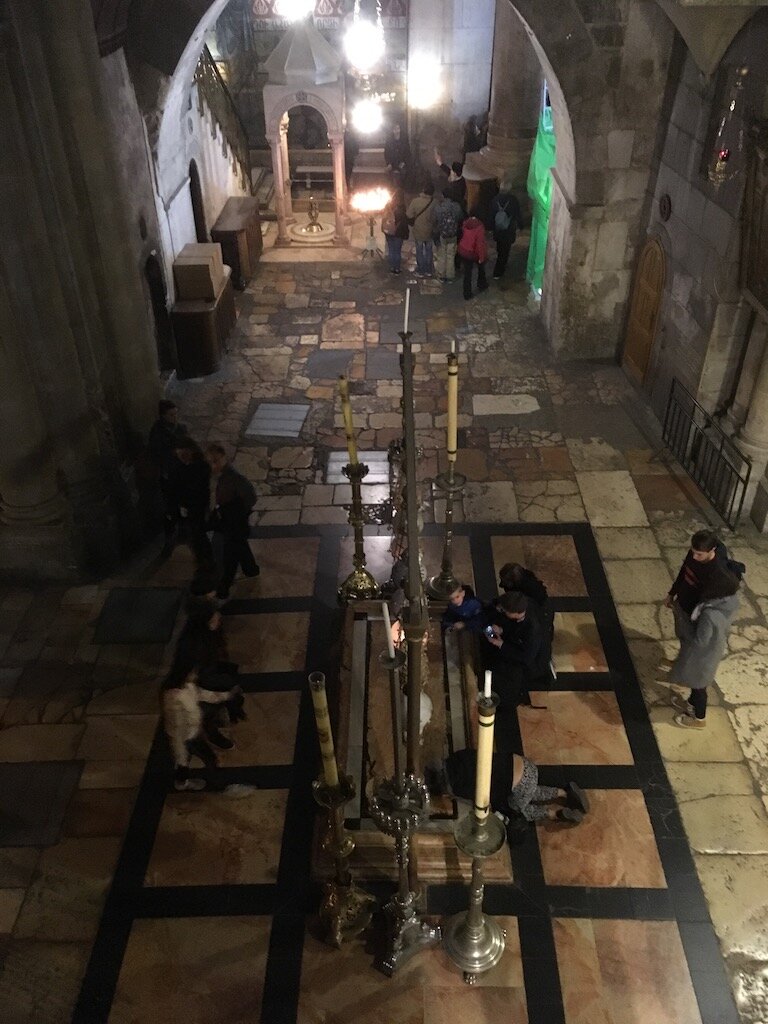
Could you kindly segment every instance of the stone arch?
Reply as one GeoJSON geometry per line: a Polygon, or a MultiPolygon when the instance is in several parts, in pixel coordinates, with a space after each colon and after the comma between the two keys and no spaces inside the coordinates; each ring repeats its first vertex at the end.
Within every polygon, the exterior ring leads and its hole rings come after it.
{"type": "Polygon", "coordinates": [[[329,140],[340,137],[343,131],[343,99],[339,88],[339,104],[337,109],[316,92],[284,87],[270,87],[275,90],[280,89],[281,97],[275,92],[270,98],[272,102],[269,112],[265,117],[266,127],[266,135],[269,140],[278,136],[284,115],[297,106],[310,106],[321,114],[326,124],[329,140]]]}

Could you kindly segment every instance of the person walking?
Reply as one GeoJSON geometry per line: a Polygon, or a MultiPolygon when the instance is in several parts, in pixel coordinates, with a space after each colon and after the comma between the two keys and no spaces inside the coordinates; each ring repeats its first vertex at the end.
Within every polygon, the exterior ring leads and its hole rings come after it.
{"type": "Polygon", "coordinates": [[[215,480],[215,496],[210,525],[221,541],[221,575],[217,592],[219,599],[226,600],[238,568],[242,568],[244,575],[248,577],[258,576],[260,571],[248,542],[249,532],[249,517],[256,500],[256,492],[251,483],[232,466],[223,447],[214,443],[207,450],[206,457],[215,480]]]}
{"type": "Polygon", "coordinates": [[[382,212],[381,228],[385,238],[387,256],[390,272],[396,275],[401,273],[402,244],[409,236],[409,229],[406,211],[405,198],[403,189],[399,187],[394,190],[389,202],[382,212]]]}
{"type": "Polygon", "coordinates": [[[435,259],[435,267],[437,276],[444,282],[454,281],[456,274],[456,269],[455,265],[459,227],[463,219],[463,212],[458,202],[451,198],[450,194],[447,190],[443,190],[441,198],[436,201],[434,213],[436,246],[435,259]]]}
{"type": "Polygon", "coordinates": [[[169,556],[173,550],[177,524],[173,508],[173,500],[169,493],[168,480],[174,457],[174,446],[177,441],[189,437],[186,426],[178,422],[178,407],[172,400],[163,399],[158,402],[158,418],[149,431],[147,451],[157,477],[163,509],[163,520],[165,541],[162,553],[163,558],[169,556]]]}
{"type": "Polygon", "coordinates": [[[426,181],[418,196],[412,200],[407,209],[408,224],[413,228],[416,253],[416,267],[418,276],[425,277],[431,277],[434,273],[433,250],[433,236],[435,232],[434,210],[435,204],[434,196],[435,188],[431,181],[426,181]]]}
{"type": "MultiPolygon", "coordinates": [[[[207,536],[207,524],[210,496],[210,468],[197,444],[190,437],[182,436],[174,442],[172,461],[168,470],[167,485],[169,512],[176,526],[178,539],[188,543],[196,559],[198,571],[210,571],[213,564],[213,551],[207,536]]],[[[172,535],[167,543],[173,543],[172,535]]]]}
{"type": "Polygon", "coordinates": [[[487,245],[485,235],[485,228],[474,209],[468,219],[464,221],[461,230],[461,237],[457,248],[458,254],[462,261],[464,273],[463,295],[465,300],[472,299],[472,283],[474,266],[478,267],[477,288],[479,292],[486,290],[488,286],[485,270],[485,263],[487,259],[487,245]]]}
{"type": "Polygon", "coordinates": [[[680,641],[680,650],[670,669],[669,682],[692,688],[687,699],[677,696],[672,697],[672,705],[679,713],[674,716],[675,725],[685,728],[706,728],[707,688],[714,680],[718,665],[726,653],[728,633],[739,607],[738,590],[740,585],[737,577],[722,565],[715,561],[701,592],[700,600],[689,616],[677,601],[673,605],[676,633],[680,641]]]}
{"type": "Polygon", "coordinates": [[[493,225],[493,236],[496,243],[497,253],[493,274],[493,279],[500,279],[503,275],[507,265],[510,252],[516,238],[516,230],[523,227],[521,210],[518,200],[512,191],[510,182],[503,180],[500,190],[491,203],[490,214],[493,225]]]}

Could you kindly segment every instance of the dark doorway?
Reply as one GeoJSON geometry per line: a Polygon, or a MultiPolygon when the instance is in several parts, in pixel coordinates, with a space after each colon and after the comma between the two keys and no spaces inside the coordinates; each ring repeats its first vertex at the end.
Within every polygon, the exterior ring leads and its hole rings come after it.
{"type": "Polygon", "coordinates": [[[171,320],[167,306],[167,291],[162,268],[159,261],[155,255],[150,255],[145,263],[144,272],[149,292],[154,321],[159,366],[161,370],[169,370],[176,367],[176,351],[171,320]]]}
{"type": "Polygon", "coordinates": [[[208,236],[206,224],[202,188],[198,169],[195,161],[191,160],[189,165],[190,193],[197,240],[200,244],[208,241],[208,236]]]}

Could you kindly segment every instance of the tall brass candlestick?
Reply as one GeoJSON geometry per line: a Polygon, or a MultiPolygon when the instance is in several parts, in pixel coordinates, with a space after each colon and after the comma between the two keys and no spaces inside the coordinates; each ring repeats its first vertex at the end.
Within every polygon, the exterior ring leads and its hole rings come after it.
{"type": "Polygon", "coordinates": [[[482,865],[484,859],[498,852],[505,842],[505,830],[500,820],[490,813],[490,800],[494,725],[498,697],[493,693],[489,699],[481,694],[478,698],[478,742],[476,784],[473,810],[458,824],[454,839],[460,850],[472,858],[469,909],[449,919],[444,928],[444,945],[448,956],[463,972],[464,982],[474,984],[478,976],[498,964],[505,949],[505,933],[494,919],[484,916],[482,907],[484,884],[482,865]]]}
{"type": "Polygon", "coordinates": [[[340,586],[338,593],[339,600],[343,603],[347,603],[351,600],[372,600],[379,596],[379,587],[371,573],[367,570],[364,543],[364,520],[362,504],[361,485],[363,479],[368,472],[368,466],[357,461],[344,466],[342,471],[350,481],[352,493],[352,502],[349,509],[349,522],[353,529],[354,537],[353,570],[340,586]]]}
{"type": "Polygon", "coordinates": [[[349,460],[350,465],[358,465],[358,457],[347,378],[343,375],[339,375],[338,385],[341,402],[349,460]]]}
{"type": "Polygon", "coordinates": [[[466,483],[466,478],[454,470],[457,456],[458,386],[458,359],[452,346],[452,350],[448,357],[447,392],[448,396],[447,415],[447,456],[448,466],[447,473],[439,475],[435,481],[436,492],[445,494],[445,534],[440,573],[431,578],[427,586],[427,593],[432,599],[444,601],[459,587],[459,582],[453,573],[452,556],[453,528],[453,510],[454,502],[461,493],[466,483]]]}

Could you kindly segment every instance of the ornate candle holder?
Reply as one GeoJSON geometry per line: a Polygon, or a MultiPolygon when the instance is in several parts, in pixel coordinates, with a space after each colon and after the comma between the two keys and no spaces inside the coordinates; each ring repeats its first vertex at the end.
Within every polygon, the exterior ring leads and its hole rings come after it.
{"type": "Polygon", "coordinates": [[[387,950],[374,966],[391,978],[395,971],[421,950],[438,945],[441,939],[440,927],[430,924],[417,913],[419,893],[409,887],[409,861],[413,834],[426,815],[429,803],[428,792],[423,782],[412,774],[403,773],[377,784],[375,796],[370,801],[370,815],[381,832],[394,838],[398,871],[398,891],[384,908],[388,924],[387,950]]]}
{"type": "Polygon", "coordinates": [[[436,486],[445,496],[446,505],[445,518],[445,534],[443,552],[441,564],[441,572],[430,580],[427,585],[426,590],[429,597],[438,600],[446,600],[460,585],[453,573],[452,554],[453,530],[453,504],[462,494],[467,478],[461,474],[455,472],[454,462],[449,460],[447,473],[439,475],[435,481],[436,486]]]}
{"type": "Polygon", "coordinates": [[[341,470],[350,481],[352,490],[352,500],[349,513],[349,522],[354,532],[353,570],[339,588],[338,595],[340,602],[347,603],[351,600],[374,600],[379,594],[379,587],[372,575],[365,567],[366,563],[363,535],[364,519],[362,506],[361,485],[363,479],[369,471],[365,464],[359,462],[348,464],[341,470]]]}
{"type": "MultiPolygon", "coordinates": [[[[445,925],[443,942],[447,955],[463,972],[464,982],[474,985],[478,975],[497,965],[505,949],[505,932],[492,917],[485,917],[482,907],[484,891],[483,860],[500,851],[506,839],[505,830],[501,821],[491,811],[484,817],[478,816],[476,806],[458,823],[455,833],[456,846],[466,855],[472,857],[472,872],[469,893],[469,909],[451,917],[445,925]]],[[[492,722],[500,699],[494,692],[489,699],[481,695],[478,699],[479,707],[492,722]]]]}
{"type": "Polygon", "coordinates": [[[340,948],[344,940],[352,938],[367,928],[370,923],[375,903],[375,899],[355,886],[347,863],[355,847],[352,837],[345,829],[343,806],[356,795],[352,777],[340,775],[338,787],[329,787],[322,776],[312,783],[313,795],[317,803],[327,811],[327,823],[321,842],[323,850],[334,860],[334,878],[325,884],[319,914],[324,930],[324,940],[330,945],[340,948]]]}

